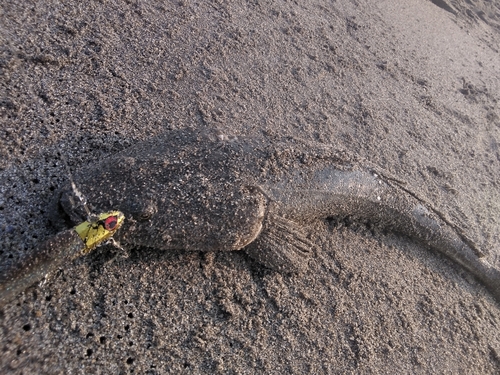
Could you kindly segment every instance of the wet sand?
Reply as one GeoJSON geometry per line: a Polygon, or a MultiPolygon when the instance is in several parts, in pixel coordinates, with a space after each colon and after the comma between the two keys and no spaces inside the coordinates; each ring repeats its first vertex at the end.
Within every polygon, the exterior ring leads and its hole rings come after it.
{"type": "MultiPolygon", "coordinates": [[[[13,1],[0,5],[0,261],[4,268],[57,231],[49,222],[55,192],[69,177],[58,153],[65,156],[72,170],[91,165],[140,141],[178,128],[213,129],[238,137],[266,136],[271,142],[291,139],[347,151],[389,173],[445,215],[483,250],[488,260],[500,267],[500,56],[500,5],[483,0],[471,5],[464,0],[350,1],[305,0],[300,2],[220,1],[193,2],[188,0],[168,3],[151,1],[97,2],[13,1]]],[[[491,374],[500,372],[500,306],[476,280],[446,258],[394,233],[373,233],[362,226],[339,227],[320,220],[306,229],[318,247],[303,274],[284,275],[266,269],[242,253],[166,252],[136,248],[128,258],[115,257],[109,245],[51,275],[43,285],[33,286],[0,313],[0,373],[17,374],[98,373],[199,374],[464,373],[491,374]]]]}

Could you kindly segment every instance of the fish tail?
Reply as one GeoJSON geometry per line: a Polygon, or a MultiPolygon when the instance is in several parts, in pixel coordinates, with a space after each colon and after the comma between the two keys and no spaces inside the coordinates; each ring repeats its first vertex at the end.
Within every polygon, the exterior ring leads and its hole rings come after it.
{"type": "Polygon", "coordinates": [[[478,277],[483,283],[493,296],[500,305],[500,270],[492,266],[484,260],[480,260],[482,264],[483,262],[484,270],[478,277]]]}

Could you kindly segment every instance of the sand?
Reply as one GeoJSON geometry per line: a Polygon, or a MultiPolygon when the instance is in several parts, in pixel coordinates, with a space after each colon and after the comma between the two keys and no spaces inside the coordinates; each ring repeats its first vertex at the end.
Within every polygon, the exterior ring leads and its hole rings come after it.
{"type": "MultiPolygon", "coordinates": [[[[397,0],[205,1],[182,0],[175,2],[149,1],[10,1],[0,4],[0,260],[3,268],[57,232],[49,219],[55,192],[69,178],[59,153],[67,159],[72,171],[90,165],[135,143],[178,128],[213,129],[239,137],[265,136],[272,140],[294,139],[347,151],[391,174],[445,215],[478,244],[489,261],[500,266],[500,55],[500,5],[488,0],[397,0]]],[[[320,220],[306,229],[318,247],[303,274],[280,274],[264,268],[243,253],[166,252],[136,248],[127,259],[116,255],[109,245],[51,275],[43,284],[33,286],[0,312],[0,373],[11,374],[126,374],[205,374],[464,373],[491,374],[500,372],[500,306],[477,281],[452,262],[406,238],[390,233],[373,233],[360,226],[338,228],[320,220]]]]}

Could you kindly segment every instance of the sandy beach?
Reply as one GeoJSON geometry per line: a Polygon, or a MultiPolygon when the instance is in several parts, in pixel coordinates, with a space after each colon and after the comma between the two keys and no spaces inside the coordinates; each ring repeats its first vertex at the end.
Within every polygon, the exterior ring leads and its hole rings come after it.
{"type": "MultiPolygon", "coordinates": [[[[55,193],[70,179],[62,157],[73,171],[98,165],[99,161],[133,145],[177,129],[214,130],[238,139],[265,137],[270,143],[297,139],[298,151],[307,153],[309,144],[345,152],[382,170],[437,209],[479,247],[488,261],[500,268],[500,4],[486,0],[397,0],[209,1],[42,1],[8,1],[0,6],[0,272],[58,231],[51,223],[55,193]]],[[[500,305],[480,283],[458,265],[410,239],[394,233],[373,232],[362,226],[339,226],[322,219],[304,228],[317,247],[302,274],[283,274],[265,268],[242,252],[164,252],[148,248],[133,248],[128,258],[117,256],[109,244],[51,274],[47,280],[31,287],[0,312],[0,374],[383,374],[495,374],[500,372],[500,305]]]]}

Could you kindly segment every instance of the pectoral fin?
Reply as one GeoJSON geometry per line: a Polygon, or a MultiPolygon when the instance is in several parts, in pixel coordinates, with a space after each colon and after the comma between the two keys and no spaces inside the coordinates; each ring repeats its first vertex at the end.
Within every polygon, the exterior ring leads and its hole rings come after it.
{"type": "Polygon", "coordinates": [[[298,272],[307,268],[308,260],[312,252],[314,245],[310,240],[308,240],[300,225],[283,217],[272,214],[269,214],[265,221],[262,231],[258,238],[245,248],[248,255],[262,264],[267,267],[280,272],[298,272]]]}

